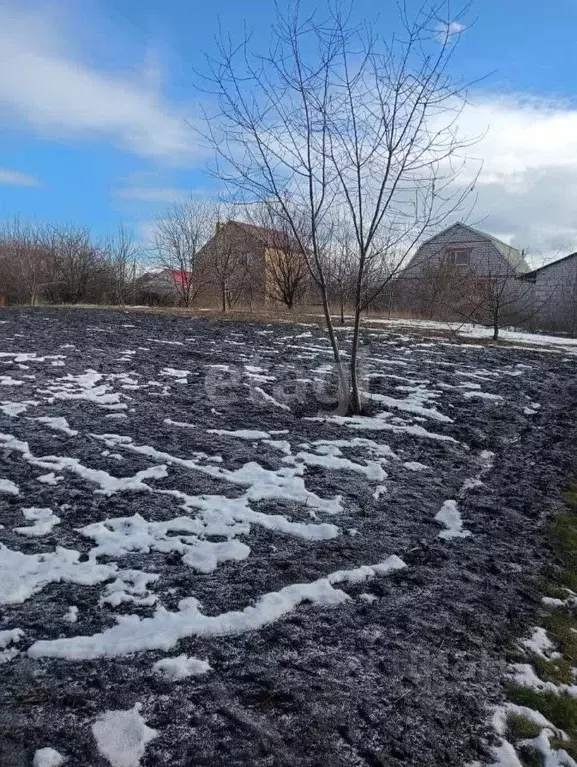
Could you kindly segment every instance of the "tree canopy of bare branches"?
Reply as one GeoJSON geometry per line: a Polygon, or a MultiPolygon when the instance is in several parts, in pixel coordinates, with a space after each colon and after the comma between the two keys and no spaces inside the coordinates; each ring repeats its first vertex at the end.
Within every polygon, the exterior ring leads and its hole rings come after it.
{"type": "Polygon", "coordinates": [[[187,201],[173,204],[166,213],[159,216],[155,222],[152,234],[152,251],[155,262],[160,268],[180,273],[182,278],[175,281],[174,285],[179,297],[179,302],[184,306],[191,306],[201,287],[201,270],[197,269],[199,250],[212,233],[214,213],[209,203],[190,197],[187,201]]]}
{"type": "Polygon", "coordinates": [[[250,35],[237,43],[221,35],[218,56],[209,59],[208,87],[218,102],[218,110],[207,117],[207,135],[219,158],[214,172],[226,182],[233,195],[246,202],[261,202],[283,221],[306,256],[308,268],[321,296],[325,320],[339,376],[342,412],[359,413],[362,407],[358,368],[359,331],[362,313],[401,268],[416,243],[428,232],[439,227],[461,206],[473,183],[456,184],[470,139],[460,137],[456,125],[465,96],[463,84],[453,81],[450,64],[457,40],[447,2],[422,7],[411,19],[403,2],[398,5],[398,28],[388,40],[380,36],[372,23],[355,24],[350,13],[338,4],[328,5],[322,18],[317,15],[304,16],[298,1],[279,13],[268,51],[253,51],[250,35]],[[354,333],[348,372],[333,327],[329,301],[329,258],[331,223],[336,215],[344,220],[352,235],[354,333]]]}

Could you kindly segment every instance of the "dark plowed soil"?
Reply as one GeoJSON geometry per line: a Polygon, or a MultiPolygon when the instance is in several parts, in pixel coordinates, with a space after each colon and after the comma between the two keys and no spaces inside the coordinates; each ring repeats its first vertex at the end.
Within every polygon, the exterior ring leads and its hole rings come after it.
{"type": "MultiPolygon", "coordinates": [[[[67,757],[66,767],[104,767],[107,763],[97,752],[90,726],[102,711],[132,708],[139,701],[145,723],[158,731],[141,760],[142,767],[294,766],[302,767],[463,766],[486,755],[487,707],[498,701],[508,642],[529,624],[538,599],[536,577],[551,558],[546,527],[575,468],[577,430],[577,356],[555,350],[465,345],[390,333],[366,333],[362,363],[372,392],[415,404],[415,390],[438,394],[421,405],[449,417],[451,421],[371,399],[370,413],[389,411],[392,430],[358,429],[312,418],[334,411],[324,373],[331,359],[323,332],[316,327],[228,323],[95,310],[3,310],[0,321],[0,404],[29,402],[21,414],[0,414],[0,432],[27,442],[33,456],[68,456],[120,478],[163,461],[104,444],[94,434],[114,433],[182,459],[201,452],[222,457],[222,466],[234,470],[253,460],[271,471],[283,467],[283,452],[270,444],[206,432],[211,429],[283,431],[272,440],[288,440],[294,456],[316,440],[371,439],[396,453],[383,466],[389,477],[379,484],[359,472],[306,465],[305,487],[322,498],[343,497],[343,511],[335,516],[317,510],[317,521],[339,525],[338,537],[314,542],[251,525],[250,534],[238,536],[252,551],[245,561],[223,563],[204,574],[184,565],[179,554],[133,552],[114,562],[161,576],[151,587],[157,605],[98,605],[105,585],[51,583],[21,603],[3,605],[0,581],[0,629],[23,629],[19,655],[0,666],[0,766],[31,765],[35,749],[51,746],[67,757]],[[114,624],[117,615],[150,616],[159,606],[174,612],[181,598],[195,596],[208,616],[245,608],[263,594],[321,578],[335,571],[378,563],[394,553],[405,561],[407,569],[362,583],[338,584],[352,599],[334,607],[304,604],[261,630],[222,637],[188,637],[172,649],[84,661],[28,657],[26,651],[35,641],[99,633],[114,624]],[[127,408],[115,411],[84,399],[52,399],[56,379],[83,374],[93,369],[127,408]],[[212,672],[170,683],[152,672],[155,660],[182,653],[210,660],[212,672]],[[468,537],[443,540],[435,516],[446,499],[457,499],[468,537]],[[34,418],[64,416],[76,436],[53,430],[34,418]],[[482,450],[495,453],[493,465],[473,488],[461,489],[483,469],[482,450]],[[62,618],[71,604],[78,607],[78,622],[69,624],[62,618]],[[62,359],[18,358],[13,354],[62,355],[62,359]],[[165,368],[190,371],[185,384],[165,368]],[[412,472],[404,462],[419,462],[428,468],[412,472]],[[165,423],[165,419],[193,424],[194,428],[165,423]],[[437,437],[410,432],[420,426],[437,437]],[[467,395],[478,391],[500,399],[467,395]]],[[[0,494],[0,544],[27,553],[53,552],[58,545],[86,554],[94,544],[77,529],[113,517],[140,515],[153,522],[184,515],[176,498],[152,492],[95,493],[95,485],[68,469],[54,486],[37,481],[47,470],[36,467],[0,442],[0,477],[18,484],[20,495],[0,494]],[[25,507],[50,507],[62,520],[48,535],[32,539],[15,533],[25,507]]],[[[153,488],[236,497],[247,489],[181,465],[169,465],[167,477],[148,481],[153,488]]],[[[276,498],[251,502],[252,509],[298,521],[313,522],[306,504],[276,498]]],[[[371,456],[360,445],[342,448],[342,456],[361,463],[371,456]]]]}

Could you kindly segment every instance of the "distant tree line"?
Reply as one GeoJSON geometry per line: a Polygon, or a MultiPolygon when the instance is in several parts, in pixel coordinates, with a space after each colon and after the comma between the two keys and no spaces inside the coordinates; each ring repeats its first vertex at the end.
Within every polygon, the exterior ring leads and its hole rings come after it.
{"type": "Polygon", "coordinates": [[[37,305],[42,302],[55,303],[79,303],[122,304],[134,300],[137,278],[138,254],[132,235],[121,225],[116,234],[97,242],[86,227],[73,225],[62,226],[24,222],[16,218],[5,223],[0,230],[0,295],[5,302],[37,305]]]}

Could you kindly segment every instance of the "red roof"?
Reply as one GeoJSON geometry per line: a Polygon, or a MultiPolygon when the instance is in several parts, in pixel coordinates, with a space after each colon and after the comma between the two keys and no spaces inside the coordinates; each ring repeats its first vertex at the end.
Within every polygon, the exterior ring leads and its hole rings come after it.
{"type": "Polygon", "coordinates": [[[187,287],[191,279],[191,273],[186,271],[182,271],[169,269],[165,271],[167,271],[172,278],[176,285],[183,287],[187,287]]]}

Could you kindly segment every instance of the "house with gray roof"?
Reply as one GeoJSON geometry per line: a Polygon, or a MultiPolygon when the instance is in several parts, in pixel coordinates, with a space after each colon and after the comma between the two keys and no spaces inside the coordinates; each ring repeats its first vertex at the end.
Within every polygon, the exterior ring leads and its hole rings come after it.
{"type": "Polygon", "coordinates": [[[517,275],[525,274],[531,271],[525,260],[522,252],[490,234],[482,232],[458,221],[421,244],[405,270],[404,277],[416,275],[420,272],[443,266],[454,267],[473,272],[481,276],[508,274],[512,272],[517,275]]]}
{"type": "Polygon", "coordinates": [[[521,276],[531,272],[522,252],[492,235],[481,231],[461,222],[457,222],[422,243],[399,277],[399,291],[404,297],[403,308],[428,319],[480,319],[482,311],[473,312],[476,305],[480,309],[484,300],[500,286],[501,297],[512,308],[517,295],[528,293],[528,286],[522,286],[519,281],[521,276]]]}

